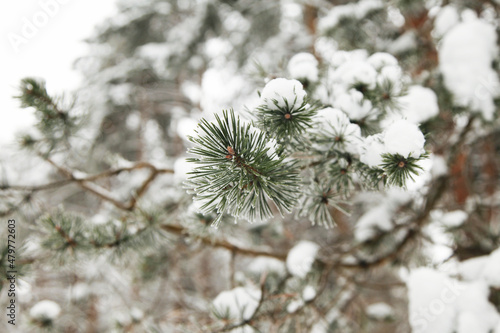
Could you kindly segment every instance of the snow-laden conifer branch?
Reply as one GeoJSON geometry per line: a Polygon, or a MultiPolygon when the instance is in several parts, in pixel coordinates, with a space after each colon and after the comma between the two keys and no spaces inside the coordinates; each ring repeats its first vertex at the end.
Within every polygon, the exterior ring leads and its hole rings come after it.
{"type": "MultiPolygon", "coordinates": [[[[312,223],[330,227],[334,225],[330,210],[335,209],[346,213],[340,201],[348,199],[357,188],[381,189],[384,185],[406,187],[406,181],[413,178],[421,169],[418,163],[429,156],[424,151],[425,139],[417,124],[386,113],[384,109],[394,107],[398,103],[387,104],[399,94],[406,92],[399,78],[401,69],[397,65],[397,59],[387,54],[379,53],[373,55],[357,69],[356,62],[347,62],[336,69],[334,74],[348,88],[330,101],[336,108],[328,106],[319,107],[326,99],[311,99],[299,81],[280,78],[269,81],[260,95],[260,104],[252,114],[255,126],[263,131],[257,135],[250,133],[251,124],[244,131],[232,112],[216,116],[214,124],[201,120],[199,137],[190,138],[197,146],[189,151],[199,157],[187,160],[199,164],[187,184],[201,203],[201,211],[208,214],[215,210],[219,213],[227,212],[236,217],[244,216],[251,221],[267,218],[271,215],[265,194],[275,202],[280,212],[292,210],[297,199],[297,186],[302,186],[299,216],[307,216],[312,223]],[[267,178],[276,187],[280,182],[282,187],[272,195],[267,191],[248,191],[250,184],[264,184],[267,178]],[[302,156],[288,166],[288,174],[279,171],[279,177],[270,178],[261,172],[266,169],[267,173],[295,156],[302,156]],[[365,137],[367,133],[380,130],[380,121],[388,116],[382,132],[365,137]],[[386,93],[380,91],[390,86],[398,92],[383,98],[386,93]],[[301,175],[311,180],[299,182],[295,164],[299,166],[301,175]],[[262,153],[266,144],[272,147],[272,157],[262,153]],[[269,161],[253,161],[254,155],[263,157],[269,161]],[[390,77],[399,88],[386,84],[390,77]],[[370,79],[362,76],[368,72],[370,79]],[[251,134],[254,138],[246,139],[251,134]]],[[[433,93],[425,90],[425,94],[433,98],[433,93]]],[[[215,226],[221,221],[217,218],[215,226]]]]}
{"type": "Polygon", "coordinates": [[[313,126],[313,118],[317,110],[317,105],[311,105],[303,88],[301,83],[296,80],[290,80],[279,78],[269,82],[265,87],[260,96],[263,103],[256,109],[257,126],[274,138],[280,143],[287,147],[295,145],[300,142],[304,132],[313,126]]]}
{"type": "Polygon", "coordinates": [[[263,132],[256,129],[249,124],[244,124],[235,116],[233,111],[224,111],[222,117],[216,114],[214,123],[210,123],[204,119],[199,124],[198,135],[189,138],[196,146],[188,151],[197,156],[187,160],[197,165],[186,183],[187,187],[195,194],[195,200],[200,203],[200,209],[207,214],[215,211],[219,214],[212,224],[217,227],[223,214],[227,213],[237,218],[241,217],[251,221],[268,219],[272,214],[271,208],[267,202],[270,198],[282,214],[291,211],[296,203],[299,184],[298,169],[295,162],[285,160],[284,157],[278,157],[274,147],[270,148],[271,139],[263,132]]]}

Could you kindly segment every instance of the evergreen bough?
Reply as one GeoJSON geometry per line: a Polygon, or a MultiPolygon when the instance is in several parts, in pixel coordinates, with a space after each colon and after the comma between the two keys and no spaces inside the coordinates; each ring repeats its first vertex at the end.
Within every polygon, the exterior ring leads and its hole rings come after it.
{"type": "Polygon", "coordinates": [[[195,195],[195,200],[201,202],[201,210],[207,214],[215,211],[219,214],[213,222],[213,226],[217,227],[224,213],[228,213],[237,218],[245,218],[251,221],[258,219],[266,219],[273,215],[268,199],[272,200],[281,214],[291,211],[297,201],[297,196],[300,183],[299,170],[296,163],[279,156],[267,145],[272,141],[265,133],[256,129],[250,124],[243,124],[232,110],[222,112],[222,117],[215,115],[215,122],[211,123],[203,118],[199,125],[198,136],[189,138],[196,146],[188,151],[197,156],[187,160],[198,165],[194,170],[186,184],[195,195]]]}

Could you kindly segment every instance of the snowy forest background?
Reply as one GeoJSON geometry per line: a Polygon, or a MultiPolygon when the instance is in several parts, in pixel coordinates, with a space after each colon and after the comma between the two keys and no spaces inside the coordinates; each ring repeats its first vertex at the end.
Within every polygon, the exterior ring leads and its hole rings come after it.
{"type": "MultiPolygon", "coordinates": [[[[48,93],[43,78],[27,78],[20,82],[16,100],[38,119],[35,126],[18,137],[16,152],[0,152],[0,214],[3,220],[14,219],[22,242],[16,249],[18,322],[14,328],[2,314],[1,332],[312,332],[348,332],[500,333],[499,107],[500,103],[499,0],[346,1],[338,0],[118,0],[119,13],[103,22],[87,40],[91,51],[75,60],[75,66],[86,78],[79,89],[57,97],[48,93]],[[209,143],[198,138],[216,135],[205,128],[219,119],[233,119],[232,113],[249,129],[233,135],[263,143],[250,147],[245,156],[236,149],[244,140],[223,147],[220,156],[208,155],[209,143]],[[260,180],[268,190],[247,206],[260,180]],[[267,169],[273,177],[262,176],[267,169]]],[[[0,228],[1,261],[0,305],[7,307],[7,227],[0,228]]]]}

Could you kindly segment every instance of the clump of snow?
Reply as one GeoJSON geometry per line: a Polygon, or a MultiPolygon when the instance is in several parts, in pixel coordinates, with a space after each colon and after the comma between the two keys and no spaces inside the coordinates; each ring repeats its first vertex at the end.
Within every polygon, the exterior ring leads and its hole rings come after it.
{"type": "Polygon", "coordinates": [[[466,221],[468,217],[467,213],[461,210],[456,210],[454,211],[448,212],[444,214],[441,218],[441,224],[446,227],[451,228],[455,228],[461,226],[466,221]]]}
{"type": "Polygon", "coordinates": [[[356,15],[359,19],[364,17],[371,12],[377,10],[384,8],[384,2],[381,0],[362,0],[358,2],[357,1],[356,15]]]}
{"type": "Polygon", "coordinates": [[[297,80],[303,79],[307,80],[311,82],[316,82],[318,79],[318,62],[316,58],[312,54],[303,52],[295,55],[291,58],[288,64],[288,70],[292,78],[297,80]]]}
{"type": "Polygon", "coordinates": [[[433,34],[437,37],[441,37],[459,22],[460,18],[457,8],[453,5],[448,5],[441,8],[436,17],[434,21],[434,25],[433,34]]]}
{"type": "Polygon", "coordinates": [[[306,302],[310,301],[316,297],[316,292],[315,288],[309,285],[308,285],[303,289],[302,294],[302,299],[306,302]]]}
{"type": "Polygon", "coordinates": [[[334,128],[337,128],[350,121],[345,113],[338,109],[328,107],[317,111],[317,121],[316,123],[318,127],[322,129],[326,129],[330,126],[334,128]]]}
{"type": "Polygon", "coordinates": [[[261,274],[267,272],[273,272],[283,277],[286,273],[286,268],[284,263],[280,260],[274,258],[266,257],[261,256],[256,258],[252,261],[248,267],[249,271],[256,274],[261,274]]]}
{"type": "Polygon", "coordinates": [[[397,7],[389,6],[387,8],[387,14],[388,18],[392,24],[394,24],[396,27],[401,28],[405,23],[405,18],[397,7]]]}
{"type": "Polygon", "coordinates": [[[295,299],[288,303],[288,304],[286,308],[287,312],[290,313],[294,313],[304,305],[304,301],[301,299],[295,299]]]}
{"type": "Polygon", "coordinates": [[[314,48],[316,53],[321,59],[328,60],[338,49],[338,44],[334,39],[327,36],[321,36],[315,39],[314,48]]]}
{"type": "Polygon", "coordinates": [[[403,83],[405,78],[402,69],[397,65],[387,65],[389,66],[382,67],[378,74],[377,78],[377,82],[380,86],[385,87],[386,83],[391,83],[390,89],[391,87],[392,94],[400,94],[404,86],[403,83]]]}
{"type": "Polygon", "coordinates": [[[72,177],[75,179],[79,180],[87,178],[89,175],[86,173],[82,171],[78,170],[74,170],[72,173],[72,177]]]}
{"type": "Polygon", "coordinates": [[[361,120],[370,116],[374,116],[377,110],[373,109],[372,104],[368,99],[364,99],[364,97],[362,93],[354,89],[352,89],[338,97],[335,103],[335,106],[343,111],[347,114],[350,119],[357,120],[361,120]]]}
{"type": "Polygon", "coordinates": [[[437,333],[466,333],[470,332],[481,333],[490,333],[500,321],[500,316],[492,304],[488,302],[489,292],[488,285],[482,281],[468,282],[460,282],[430,268],[419,268],[411,272],[407,283],[409,292],[410,323],[414,332],[437,333]]]}
{"type": "MultiPolygon", "coordinates": [[[[180,87],[183,94],[195,104],[196,104],[200,103],[203,94],[202,89],[202,88],[199,83],[187,80],[183,82],[182,81],[181,87],[180,87]]],[[[209,81],[210,76],[209,76],[204,79],[209,81]]]]}
{"type": "MultiPolygon", "coordinates": [[[[424,247],[423,251],[426,256],[430,259],[432,263],[443,263],[453,255],[453,240],[452,235],[445,230],[439,223],[432,223],[427,225],[423,228],[423,232],[427,239],[424,243],[424,247]]],[[[434,212],[433,210],[432,215],[438,215],[434,212]]]]}
{"type": "Polygon", "coordinates": [[[55,320],[60,314],[61,310],[60,306],[56,303],[52,301],[48,300],[42,300],[34,305],[30,310],[30,317],[40,320],[55,320]]]}
{"type": "Polygon", "coordinates": [[[195,134],[195,130],[198,125],[198,122],[193,119],[189,117],[186,117],[179,119],[177,123],[177,133],[183,140],[188,141],[188,137],[193,135],[195,134]]]}
{"type": "Polygon", "coordinates": [[[132,321],[132,319],[126,309],[114,309],[112,313],[111,312],[111,316],[116,323],[121,326],[124,327],[131,325],[132,321]]]}
{"type": "Polygon", "coordinates": [[[500,288],[500,247],[486,256],[481,256],[466,260],[460,263],[459,270],[460,274],[464,280],[472,281],[477,280],[485,281],[488,285],[494,288],[500,288]]]}
{"type": "Polygon", "coordinates": [[[229,319],[248,320],[252,317],[257,309],[261,296],[261,290],[253,287],[238,287],[231,290],[221,292],[214,300],[212,303],[214,313],[218,316],[229,319]]]}
{"type": "Polygon", "coordinates": [[[488,302],[489,292],[489,288],[485,283],[479,282],[474,282],[472,283],[464,283],[465,287],[464,291],[459,296],[456,306],[456,310],[458,315],[457,326],[457,333],[467,333],[471,332],[484,333],[488,333],[493,330],[500,318],[500,317],[492,304],[488,302]]]}
{"type": "Polygon", "coordinates": [[[149,62],[151,62],[154,68],[157,73],[164,73],[166,70],[165,64],[165,60],[170,56],[172,52],[172,48],[166,43],[147,43],[137,48],[136,55],[140,58],[146,59],[149,62]]]}
{"type": "Polygon", "coordinates": [[[362,141],[361,136],[361,130],[358,124],[352,124],[345,113],[338,109],[328,107],[318,111],[316,121],[315,128],[318,132],[331,138],[331,142],[316,148],[323,150],[328,150],[332,145],[336,145],[336,149],[343,149],[347,152],[355,154],[359,154],[359,145],[362,141]]]}
{"type": "Polygon", "coordinates": [[[482,274],[484,279],[489,286],[496,288],[500,288],[500,247],[490,254],[487,262],[486,263],[485,268],[482,274]]]}
{"type": "Polygon", "coordinates": [[[426,151],[423,148],[425,143],[425,139],[422,133],[416,125],[407,120],[399,119],[390,124],[383,133],[369,136],[364,139],[361,145],[360,154],[360,161],[371,167],[378,167],[382,162],[382,154],[388,153],[391,154],[398,154],[406,158],[410,156],[417,158],[426,151]]]}
{"type": "Polygon", "coordinates": [[[362,0],[356,3],[348,3],[344,5],[336,5],[328,12],[326,16],[320,19],[318,23],[318,30],[324,33],[329,31],[338,26],[338,25],[343,18],[354,18],[361,19],[363,18],[372,11],[380,9],[384,7],[384,3],[380,0],[362,0]]]}
{"type": "Polygon", "coordinates": [[[205,54],[210,58],[214,60],[225,61],[228,54],[232,51],[233,47],[229,41],[219,37],[211,38],[206,41],[205,45],[205,54]]]}
{"type": "Polygon", "coordinates": [[[439,52],[439,66],[444,78],[445,86],[453,93],[455,103],[461,106],[470,107],[473,111],[481,113],[486,120],[492,120],[495,109],[493,99],[499,95],[500,90],[499,80],[497,75],[490,65],[498,56],[498,48],[496,42],[497,37],[495,27],[483,21],[475,19],[457,25],[444,35],[439,52]]]}
{"type": "Polygon", "coordinates": [[[412,327],[412,332],[419,333],[452,333],[454,329],[455,310],[453,304],[464,288],[458,281],[449,279],[446,275],[429,268],[419,268],[410,272],[409,278],[407,284],[408,287],[410,323],[412,327]]]}
{"type": "Polygon", "coordinates": [[[397,66],[398,62],[396,58],[392,55],[388,53],[384,52],[377,52],[368,57],[367,61],[372,67],[378,71],[387,66],[397,66]]]}
{"type": "Polygon", "coordinates": [[[214,113],[218,112],[222,109],[227,109],[231,108],[238,109],[244,105],[250,105],[254,103],[254,98],[257,98],[252,86],[247,84],[245,77],[243,76],[235,63],[226,61],[221,67],[207,69],[203,74],[201,85],[201,89],[200,106],[204,113],[214,113]]]}
{"type": "Polygon", "coordinates": [[[368,240],[372,239],[380,232],[386,232],[392,230],[393,226],[392,220],[392,214],[382,205],[375,208],[371,209],[367,212],[358,220],[356,224],[355,235],[355,239],[359,242],[364,242],[368,240]]]}
{"type": "Polygon", "coordinates": [[[378,320],[385,320],[394,317],[394,312],[393,308],[389,305],[383,302],[379,302],[379,303],[370,304],[370,305],[366,307],[366,314],[373,319],[378,320]]]}
{"type": "Polygon", "coordinates": [[[352,3],[344,5],[335,6],[328,12],[326,16],[321,18],[318,22],[317,29],[323,33],[323,34],[336,27],[342,18],[351,17],[356,17],[356,5],[352,3]]]}
{"type": "Polygon", "coordinates": [[[32,288],[31,284],[23,279],[22,279],[17,278],[17,290],[20,302],[25,303],[29,303],[31,300],[33,295],[32,288]]]}
{"type": "Polygon", "coordinates": [[[439,112],[437,97],[433,90],[425,87],[415,85],[408,88],[408,94],[399,98],[399,102],[401,106],[402,116],[414,124],[419,124],[428,120],[436,116],[439,112]]]}
{"type": "Polygon", "coordinates": [[[363,142],[361,150],[360,157],[361,162],[366,164],[371,167],[378,167],[383,161],[382,156],[385,152],[385,147],[383,142],[383,138],[382,134],[375,134],[377,135],[372,135],[365,138],[363,142]]]}
{"type": "Polygon", "coordinates": [[[277,78],[268,82],[261,93],[261,98],[262,104],[266,104],[269,109],[274,110],[283,109],[287,108],[291,110],[298,108],[302,105],[306,96],[306,93],[301,83],[294,79],[290,80],[282,78],[277,78]]]}
{"type": "Polygon", "coordinates": [[[132,112],[127,116],[126,121],[126,127],[131,130],[138,130],[140,126],[141,122],[141,117],[139,112],[132,112]]]}
{"type": "Polygon", "coordinates": [[[418,40],[415,31],[409,30],[403,34],[389,44],[387,48],[387,51],[392,54],[400,54],[416,48],[418,44],[417,41],[418,40]]]}
{"type": "Polygon", "coordinates": [[[70,291],[70,298],[73,300],[79,301],[85,299],[90,293],[90,289],[89,287],[86,283],[80,282],[78,283],[77,283],[73,286],[72,287],[70,291]]]}
{"type": "Polygon", "coordinates": [[[287,256],[286,263],[287,269],[291,274],[300,278],[304,278],[310,271],[315,260],[317,253],[319,249],[319,245],[313,242],[307,241],[301,241],[290,250],[287,256]]]}
{"type": "Polygon", "coordinates": [[[448,168],[445,158],[440,155],[432,155],[432,163],[431,174],[432,178],[436,178],[447,175],[448,173],[448,168]]]}
{"type": "Polygon", "coordinates": [[[351,58],[351,53],[347,51],[341,50],[337,50],[339,51],[334,52],[330,60],[330,64],[334,67],[336,68],[340,66],[346,62],[351,58]]]}
{"type": "Polygon", "coordinates": [[[109,89],[109,95],[113,104],[118,105],[126,105],[130,103],[130,96],[132,95],[133,91],[133,85],[129,83],[121,83],[123,84],[112,85],[109,89]]]}
{"type": "Polygon", "coordinates": [[[369,89],[375,88],[377,77],[377,73],[375,69],[365,60],[350,60],[345,62],[336,69],[333,75],[334,78],[348,87],[352,87],[356,85],[365,85],[369,89]]]}
{"type": "Polygon", "coordinates": [[[460,263],[458,270],[460,275],[463,280],[468,281],[472,281],[480,279],[482,277],[482,273],[490,256],[486,255],[472,258],[464,261],[460,263]]]}
{"type": "Polygon", "coordinates": [[[130,312],[130,315],[133,320],[137,322],[142,320],[144,317],[144,312],[140,309],[136,307],[133,307],[130,312]]]}
{"type": "Polygon", "coordinates": [[[423,133],[419,130],[418,126],[406,120],[402,119],[394,122],[384,131],[384,143],[386,152],[392,154],[398,154],[406,158],[410,156],[417,158],[424,152],[425,139],[423,133]]]}

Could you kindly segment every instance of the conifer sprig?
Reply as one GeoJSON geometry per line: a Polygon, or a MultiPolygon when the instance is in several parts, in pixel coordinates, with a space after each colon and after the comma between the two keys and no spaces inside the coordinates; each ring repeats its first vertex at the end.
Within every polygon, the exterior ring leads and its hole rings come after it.
{"type": "Polygon", "coordinates": [[[33,107],[38,112],[37,114],[41,122],[42,128],[53,129],[53,126],[63,125],[69,121],[67,112],[60,109],[57,102],[53,97],[49,95],[46,89],[45,81],[32,78],[26,78],[21,81],[20,88],[21,95],[15,97],[21,101],[21,108],[33,107]]]}
{"type": "Polygon", "coordinates": [[[279,101],[275,99],[271,101],[276,105],[277,109],[271,109],[265,103],[256,109],[257,113],[257,125],[281,143],[285,143],[297,140],[304,134],[306,130],[312,127],[314,117],[317,110],[317,105],[312,105],[306,98],[300,106],[296,107],[297,98],[293,101],[284,100],[285,106],[281,108],[279,101]]]}
{"type": "Polygon", "coordinates": [[[401,187],[405,187],[408,179],[414,180],[413,176],[419,175],[419,170],[423,170],[421,166],[416,163],[423,159],[428,157],[428,154],[424,154],[417,158],[411,156],[411,155],[406,158],[398,154],[382,154],[383,162],[381,165],[387,176],[387,183],[390,185],[395,185],[401,187]]]}
{"type": "Polygon", "coordinates": [[[36,138],[30,135],[23,136],[20,141],[22,147],[32,149],[39,143],[45,143],[44,155],[49,153],[57,146],[61,143],[67,143],[70,136],[74,135],[80,126],[77,117],[71,116],[68,110],[64,110],[60,105],[60,99],[52,96],[47,92],[45,80],[30,78],[22,79],[19,87],[20,95],[14,97],[20,100],[22,109],[31,107],[35,109],[35,114],[38,120],[37,127],[42,135],[42,138],[36,138]]]}
{"type": "Polygon", "coordinates": [[[189,138],[196,146],[188,151],[198,157],[187,159],[198,165],[190,174],[192,175],[185,184],[196,195],[195,200],[202,202],[200,210],[207,214],[216,211],[218,215],[211,225],[218,227],[223,213],[228,213],[235,217],[241,217],[251,221],[269,218],[273,214],[267,200],[272,200],[281,213],[290,212],[297,200],[298,189],[300,181],[298,169],[295,162],[287,161],[283,157],[279,157],[268,146],[271,141],[264,132],[260,132],[249,124],[242,124],[232,111],[223,111],[222,116],[216,115],[214,124],[202,119],[199,125],[198,136],[189,138]]]}

